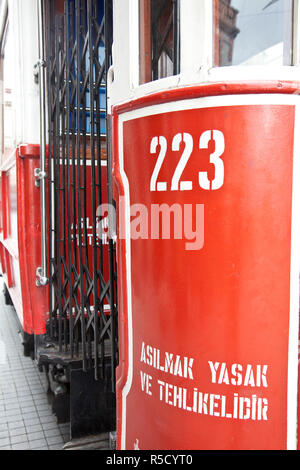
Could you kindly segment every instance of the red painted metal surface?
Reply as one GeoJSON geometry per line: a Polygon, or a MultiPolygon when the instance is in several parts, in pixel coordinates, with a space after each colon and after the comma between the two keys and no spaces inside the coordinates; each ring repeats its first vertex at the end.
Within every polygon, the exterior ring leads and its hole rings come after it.
{"type": "Polygon", "coordinates": [[[20,274],[19,265],[18,244],[17,221],[17,172],[15,159],[6,162],[5,171],[2,171],[1,178],[1,244],[0,253],[2,270],[6,284],[9,289],[11,298],[15,306],[21,322],[23,318],[22,299],[20,284],[20,274]]]}
{"type": "Polygon", "coordinates": [[[39,335],[45,333],[46,322],[48,307],[48,300],[49,296],[47,287],[36,287],[36,268],[41,265],[41,220],[40,197],[40,189],[35,186],[34,169],[40,167],[40,150],[38,145],[22,145],[17,152],[17,184],[18,206],[18,228],[19,254],[23,307],[23,328],[26,333],[39,335]]]}
{"type": "Polygon", "coordinates": [[[7,168],[5,165],[1,175],[1,202],[2,234],[0,251],[2,271],[20,322],[25,333],[30,334],[45,334],[45,325],[48,301],[48,288],[36,286],[36,268],[41,264],[40,190],[35,186],[34,169],[39,167],[39,145],[22,145],[15,151],[15,159],[10,162],[7,168]]]}
{"type": "MultiPolygon", "coordinates": [[[[143,204],[151,214],[152,204],[185,205],[204,204],[204,245],[196,250],[186,250],[187,239],[142,238],[118,241],[117,251],[118,267],[120,363],[117,373],[117,425],[118,447],[148,449],[282,449],[287,447],[288,365],[290,298],[291,219],[294,137],[294,106],[270,104],[251,106],[227,106],[184,110],[141,117],[123,123],[123,135],[119,136],[119,120],[123,112],[156,103],[205,96],[205,87],[192,87],[186,90],[174,90],[128,103],[114,109],[114,165],[115,195],[119,205],[120,221],[129,226],[121,197],[125,197],[126,204],[143,204]],[[187,146],[174,144],[174,138],[178,133],[191,135],[192,149],[179,182],[192,182],[193,190],[171,189],[182,153],[187,146]],[[165,137],[167,147],[154,190],[149,189],[161,147],[153,138],[165,137]],[[217,140],[215,130],[222,132],[225,148],[217,140]],[[206,138],[209,129],[211,138],[206,138]]],[[[207,86],[206,93],[215,95],[218,87],[219,92],[243,88],[242,84],[231,87],[226,85],[207,86]]],[[[279,92],[278,84],[256,86],[258,92],[279,92]]],[[[287,84],[285,92],[298,90],[298,85],[287,84]]],[[[254,92],[254,85],[244,87],[244,92],[254,92]]]]}

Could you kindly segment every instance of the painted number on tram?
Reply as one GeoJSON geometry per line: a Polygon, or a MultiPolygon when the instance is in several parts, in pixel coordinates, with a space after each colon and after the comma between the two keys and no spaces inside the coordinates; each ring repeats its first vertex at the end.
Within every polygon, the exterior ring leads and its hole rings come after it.
{"type": "MultiPolygon", "coordinates": [[[[181,177],[194,149],[194,141],[192,136],[188,133],[178,133],[173,138],[171,147],[173,152],[179,151],[182,143],[184,143],[184,148],[172,178],[171,182],[163,181],[158,181],[160,171],[165,159],[167,153],[168,145],[167,139],[163,136],[156,136],[152,138],[150,145],[150,153],[158,156],[150,181],[150,191],[167,191],[169,184],[171,191],[188,191],[193,190],[193,181],[182,181],[181,177]]],[[[215,148],[214,152],[210,154],[210,163],[214,165],[215,169],[215,176],[213,180],[209,180],[207,172],[201,171],[198,175],[198,182],[200,187],[204,190],[218,190],[224,185],[224,163],[221,157],[224,153],[225,149],[225,143],[224,134],[218,130],[207,130],[202,133],[199,142],[199,150],[208,149],[210,140],[215,143],[215,148]]]]}

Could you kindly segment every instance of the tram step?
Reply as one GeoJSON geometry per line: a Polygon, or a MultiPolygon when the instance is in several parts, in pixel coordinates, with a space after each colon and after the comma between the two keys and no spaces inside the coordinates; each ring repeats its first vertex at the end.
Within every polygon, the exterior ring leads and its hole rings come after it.
{"type": "Polygon", "coordinates": [[[64,445],[63,450],[110,450],[109,437],[109,432],[105,433],[101,433],[101,434],[74,439],[64,445]]]}

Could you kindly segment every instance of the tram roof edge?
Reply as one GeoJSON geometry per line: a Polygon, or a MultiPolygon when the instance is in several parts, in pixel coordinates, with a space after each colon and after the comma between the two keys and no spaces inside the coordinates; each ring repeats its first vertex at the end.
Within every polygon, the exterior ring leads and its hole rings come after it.
{"type": "Polygon", "coordinates": [[[170,101],[184,100],[203,97],[229,95],[246,94],[289,94],[300,95],[300,81],[270,80],[268,81],[233,81],[229,82],[205,83],[164,90],[156,92],[132,99],[122,103],[113,105],[113,112],[120,114],[132,110],[152,105],[164,103],[170,101]]]}

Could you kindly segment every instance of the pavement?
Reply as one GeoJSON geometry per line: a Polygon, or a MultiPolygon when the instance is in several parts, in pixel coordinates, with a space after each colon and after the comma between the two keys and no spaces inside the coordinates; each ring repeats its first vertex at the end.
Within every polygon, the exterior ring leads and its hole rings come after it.
{"type": "Polygon", "coordinates": [[[18,332],[16,313],[13,307],[5,305],[2,289],[2,280],[0,280],[0,450],[62,450],[64,444],[70,440],[69,424],[57,424],[56,418],[52,413],[47,397],[47,381],[44,373],[39,372],[36,363],[30,358],[23,356],[23,349],[18,332]]]}

